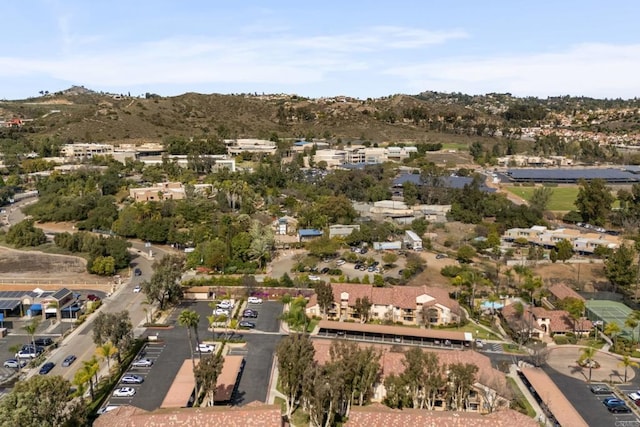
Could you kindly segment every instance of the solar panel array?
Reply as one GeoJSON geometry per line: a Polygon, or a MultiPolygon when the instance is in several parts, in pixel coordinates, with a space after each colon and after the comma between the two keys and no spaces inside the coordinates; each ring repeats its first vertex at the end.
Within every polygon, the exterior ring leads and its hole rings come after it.
{"type": "Polygon", "coordinates": [[[640,182],[640,175],[631,172],[626,170],[611,168],[595,168],[579,169],[571,168],[567,169],[559,168],[549,168],[525,169],[508,169],[507,174],[511,180],[516,181],[571,183],[583,179],[589,180],[596,179],[602,179],[610,183],[629,183],[640,182]]]}
{"type": "Polygon", "coordinates": [[[36,297],[38,294],[34,292],[30,291],[0,291],[0,299],[10,299],[21,298],[25,296],[34,297],[36,297]]]}
{"type": "Polygon", "coordinates": [[[21,303],[21,301],[19,300],[0,300],[0,310],[13,310],[18,307],[21,303]]]}

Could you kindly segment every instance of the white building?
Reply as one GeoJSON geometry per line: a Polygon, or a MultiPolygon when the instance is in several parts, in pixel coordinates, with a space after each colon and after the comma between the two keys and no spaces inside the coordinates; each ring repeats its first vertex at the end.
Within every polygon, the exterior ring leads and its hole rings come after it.
{"type": "Polygon", "coordinates": [[[421,251],[423,247],[422,245],[422,241],[421,237],[417,235],[414,231],[408,230],[405,232],[404,241],[405,245],[409,248],[417,251],[421,251]]]}

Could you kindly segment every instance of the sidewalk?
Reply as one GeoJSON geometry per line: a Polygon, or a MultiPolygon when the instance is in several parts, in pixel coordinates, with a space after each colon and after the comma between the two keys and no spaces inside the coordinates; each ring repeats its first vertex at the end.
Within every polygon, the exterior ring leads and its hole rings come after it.
{"type": "Polygon", "coordinates": [[[513,379],[525,398],[532,407],[536,413],[535,418],[538,422],[540,422],[546,427],[552,427],[552,425],[548,422],[544,413],[542,409],[537,402],[520,378],[517,373],[517,367],[515,364],[511,364],[507,376],[513,379]],[[541,420],[544,420],[543,424],[541,420]]]}

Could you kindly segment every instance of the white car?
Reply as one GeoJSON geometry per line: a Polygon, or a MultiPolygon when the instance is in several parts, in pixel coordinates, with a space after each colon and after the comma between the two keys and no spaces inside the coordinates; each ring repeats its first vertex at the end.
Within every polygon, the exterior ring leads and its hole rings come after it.
{"type": "Polygon", "coordinates": [[[310,275],[308,278],[310,279],[308,280],[315,281],[319,281],[322,279],[318,276],[314,275],[310,275]]]}
{"type": "Polygon", "coordinates": [[[345,260],[341,259],[337,261],[336,264],[337,266],[341,266],[345,264],[346,262],[345,260]]]}
{"type": "Polygon", "coordinates": [[[229,310],[220,308],[216,308],[213,312],[215,316],[225,316],[229,317],[230,315],[230,314],[229,310]]]}
{"type": "Polygon", "coordinates": [[[212,353],[214,350],[215,352],[215,346],[210,344],[202,343],[200,343],[197,349],[202,353],[212,353]]]}
{"type": "Polygon", "coordinates": [[[260,298],[256,297],[253,296],[248,298],[248,303],[253,304],[260,304],[264,301],[260,298]]]}
{"type": "Polygon", "coordinates": [[[230,300],[222,300],[221,302],[217,304],[217,308],[222,309],[229,309],[233,308],[233,305],[230,300]]]}
{"type": "Polygon", "coordinates": [[[113,392],[113,396],[116,397],[131,397],[135,395],[136,393],[135,389],[131,387],[122,387],[117,389],[113,392]]]}
{"type": "Polygon", "coordinates": [[[149,359],[139,359],[135,361],[134,361],[131,366],[134,367],[149,367],[153,365],[153,361],[149,359]]]}
{"type": "Polygon", "coordinates": [[[138,285],[134,287],[133,292],[134,293],[140,293],[141,291],[141,287],[142,286],[138,285]]]}
{"type": "Polygon", "coordinates": [[[631,400],[635,402],[639,400],[640,400],[640,391],[636,391],[638,392],[633,392],[629,394],[628,395],[628,396],[631,400]]]}
{"type": "Polygon", "coordinates": [[[27,361],[23,360],[15,359],[9,359],[4,362],[3,366],[7,368],[13,368],[17,369],[23,367],[27,365],[27,361]]]}

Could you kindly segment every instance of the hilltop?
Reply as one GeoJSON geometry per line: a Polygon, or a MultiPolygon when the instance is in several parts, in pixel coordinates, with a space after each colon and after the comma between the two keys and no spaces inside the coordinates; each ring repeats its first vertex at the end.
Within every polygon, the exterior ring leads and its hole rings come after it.
{"type": "Polygon", "coordinates": [[[311,99],[292,95],[272,95],[240,94],[234,95],[186,93],[176,97],[163,97],[153,94],[140,97],[100,93],[77,85],[64,91],[24,100],[0,101],[0,117],[25,119],[24,127],[35,137],[61,139],[69,141],[118,142],[160,141],[170,135],[201,138],[212,136],[227,138],[253,137],[268,138],[275,133],[281,137],[320,138],[350,140],[369,140],[375,142],[408,140],[422,142],[435,140],[468,143],[481,137],[497,136],[527,126],[551,126],[566,129],[576,129],[612,132],[637,132],[640,128],[639,103],[635,100],[596,100],[585,98],[520,99],[507,94],[491,94],[480,96],[426,92],[413,96],[399,95],[363,100],[345,97],[311,99]]]}

